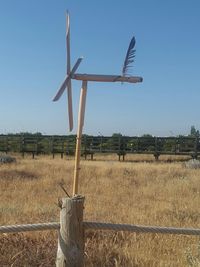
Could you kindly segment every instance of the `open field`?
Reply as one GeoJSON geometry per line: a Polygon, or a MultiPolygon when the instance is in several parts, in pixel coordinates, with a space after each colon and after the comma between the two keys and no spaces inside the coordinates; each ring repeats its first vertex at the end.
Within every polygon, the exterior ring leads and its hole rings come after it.
{"type": "MultiPolygon", "coordinates": [[[[82,169],[80,175],[80,188],[79,193],[86,196],[84,220],[148,225],[200,228],[200,169],[186,169],[181,162],[171,162],[173,158],[163,158],[165,162],[154,162],[153,157],[151,162],[136,162],[140,159],[148,161],[148,156],[134,156],[135,162],[118,162],[112,160],[112,156],[108,157],[109,161],[82,161],[82,169]]],[[[59,221],[59,209],[57,205],[58,198],[65,196],[59,184],[63,185],[70,194],[72,192],[73,160],[39,156],[34,160],[28,157],[23,159],[19,157],[16,162],[9,165],[0,165],[0,225],[46,222],[59,221]]],[[[190,236],[153,234],[117,233],[110,231],[92,231],[86,231],[85,256],[86,266],[100,266],[104,267],[117,266],[131,267],[148,266],[168,266],[172,267],[199,266],[200,262],[200,240],[198,236],[190,236]]],[[[5,234],[0,236],[0,266],[39,266],[55,266],[55,260],[57,244],[57,231],[45,231],[43,232],[35,232],[15,234],[5,234]]]]}

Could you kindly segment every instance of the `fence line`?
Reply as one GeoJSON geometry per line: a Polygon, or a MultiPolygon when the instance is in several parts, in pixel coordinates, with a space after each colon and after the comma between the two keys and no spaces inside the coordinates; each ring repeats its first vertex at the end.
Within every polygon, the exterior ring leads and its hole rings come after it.
{"type": "MultiPolygon", "coordinates": [[[[153,233],[168,234],[189,235],[200,235],[200,229],[190,228],[181,228],[171,227],[149,226],[138,225],[124,224],[115,224],[111,223],[93,222],[83,222],[83,225],[85,229],[107,230],[122,231],[134,232],[141,233],[153,233]]],[[[30,224],[16,225],[0,226],[0,233],[12,233],[29,231],[48,230],[59,230],[60,228],[60,223],[54,222],[50,222],[52,223],[48,223],[30,224]]]]}
{"type": "MultiPolygon", "coordinates": [[[[153,154],[156,160],[160,155],[164,154],[171,155],[187,155],[196,158],[200,155],[200,137],[191,137],[187,136],[177,137],[152,137],[154,136],[138,137],[124,136],[118,135],[120,136],[84,136],[82,140],[82,148],[81,152],[86,158],[89,154],[92,160],[95,153],[117,153],[119,160],[121,156],[124,158],[126,154],[153,154]]],[[[51,136],[41,135],[37,136],[33,135],[0,135],[0,152],[20,152],[24,156],[25,153],[32,153],[33,159],[36,154],[53,154],[53,158],[55,154],[61,154],[62,159],[64,155],[74,155],[75,147],[75,136],[51,136]]]]}

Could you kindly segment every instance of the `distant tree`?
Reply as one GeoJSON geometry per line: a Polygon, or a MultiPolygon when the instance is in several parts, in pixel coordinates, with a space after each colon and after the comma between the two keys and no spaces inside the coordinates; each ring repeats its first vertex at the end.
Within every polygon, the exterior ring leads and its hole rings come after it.
{"type": "Polygon", "coordinates": [[[191,136],[195,136],[196,135],[196,131],[195,126],[191,126],[190,134],[191,136]]]}
{"type": "Polygon", "coordinates": [[[122,134],[120,133],[113,133],[112,138],[117,138],[122,137],[122,134]]]}
{"type": "Polygon", "coordinates": [[[28,136],[33,134],[29,132],[28,132],[20,132],[19,134],[24,136],[28,136]]]}
{"type": "Polygon", "coordinates": [[[116,150],[118,149],[121,142],[122,136],[122,134],[120,133],[113,133],[113,134],[106,142],[106,147],[111,150],[116,150]]]}
{"type": "Polygon", "coordinates": [[[41,132],[37,132],[33,134],[37,136],[42,136],[42,133],[41,132]]]}
{"type": "Polygon", "coordinates": [[[191,126],[190,135],[190,136],[195,137],[199,137],[200,135],[199,130],[196,130],[195,126],[191,126]]]}
{"type": "Polygon", "coordinates": [[[150,134],[144,134],[140,137],[150,138],[154,137],[150,134]]]}
{"type": "Polygon", "coordinates": [[[141,136],[140,143],[140,150],[145,151],[154,151],[155,149],[155,139],[152,135],[148,134],[144,134],[141,136]]]}

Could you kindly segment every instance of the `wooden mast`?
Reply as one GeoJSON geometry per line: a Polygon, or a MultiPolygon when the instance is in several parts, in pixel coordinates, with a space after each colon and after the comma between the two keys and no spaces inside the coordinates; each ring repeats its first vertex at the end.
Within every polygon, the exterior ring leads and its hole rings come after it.
{"type": "Polygon", "coordinates": [[[87,81],[82,81],[82,86],[80,94],[79,110],[78,119],[78,125],[76,143],[75,162],[74,174],[73,189],[73,196],[77,194],[78,194],[78,186],[79,176],[80,166],[81,148],[81,142],[83,127],[84,123],[85,109],[86,102],[87,88],[87,81]]]}

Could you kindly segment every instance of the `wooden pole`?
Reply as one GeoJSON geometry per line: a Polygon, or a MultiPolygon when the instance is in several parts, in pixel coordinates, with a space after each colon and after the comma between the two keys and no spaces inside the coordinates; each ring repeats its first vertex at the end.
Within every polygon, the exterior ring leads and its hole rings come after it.
{"type": "Polygon", "coordinates": [[[84,123],[85,107],[86,103],[87,87],[87,81],[82,81],[82,86],[80,96],[79,108],[78,121],[77,137],[76,142],[75,162],[74,175],[73,192],[73,196],[77,194],[78,192],[78,185],[80,166],[81,148],[81,142],[83,127],[84,123]]]}
{"type": "Polygon", "coordinates": [[[60,221],[60,229],[59,234],[57,254],[56,263],[56,267],[82,267],[84,264],[84,238],[83,219],[84,197],[80,196],[76,196],[71,198],[62,198],[61,204],[60,221]]]}

